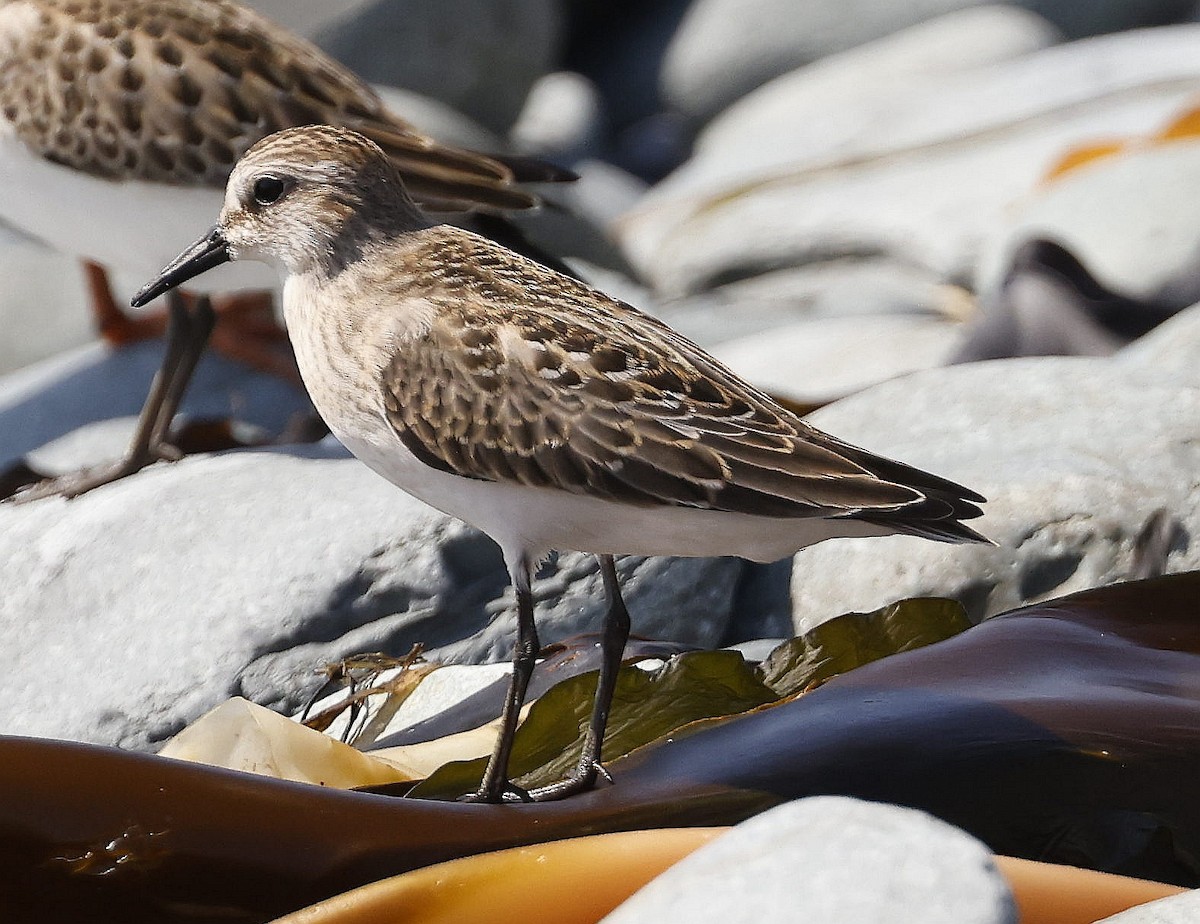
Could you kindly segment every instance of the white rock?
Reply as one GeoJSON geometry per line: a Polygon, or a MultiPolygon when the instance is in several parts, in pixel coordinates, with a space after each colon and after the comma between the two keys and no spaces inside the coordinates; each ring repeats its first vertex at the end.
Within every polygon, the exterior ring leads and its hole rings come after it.
{"type": "MultiPolygon", "coordinates": [[[[486,665],[445,665],[427,675],[383,727],[374,737],[379,738],[400,732],[435,718],[460,706],[463,702],[500,682],[506,685],[511,671],[511,663],[500,662],[486,665]]],[[[483,719],[488,722],[500,713],[494,712],[483,719]]],[[[362,741],[363,747],[374,741],[362,741]]]]}
{"type": "Polygon", "coordinates": [[[772,123],[793,119],[798,103],[810,117],[819,114],[837,124],[839,107],[862,104],[872,88],[879,89],[899,82],[918,83],[952,79],[959,74],[1031,54],[1056,43],[1058,33],[1041,18],[1011,6],[986,6],[965,9],[916,25],[857,48],[825,58],[781,76],[723,111],[698,137],[697,148],[707,153],[721,151],[750,152],[757,140],[774,141],[772,123]]]}
{"type": "Polygon", "coordinates": [[[96,336],[93,319],[87,307],[79,261],[55,253],[37,243],[0,229],[0,277],[6,281],[0,292],[0,351],[0,374],[15,370],[94,340],[96,336]]]}
{"type": "Polygon", "coordinates": [[[986,243],[978,271],[977,288],[983,294],[996,292],[1016,250],[1030,238],[1051,239],[1071,251],[1104,287],[1134,298],[1149,298],[1186,287],[1193,298],[1200,297],[1200,217],[1181,191],[1200,185],[1200,137],[1152,145],[1136,145],[1126,153],[1100,159],[1072,170],[1052,182],[1038,186],[1022,204],[1020,211],[986,243]]]}
{"type": "Polygon", "coordinates": [[[1003,224],[1007,210],[1032,188],[1063,151],[1087,138],[1151,132],[1191,102],[1200,87],[1200,26],[1182,26],[1087,40],[948,75],[864,80],[831,95],[824,80],[810,91],[797,75],[789,118],[778,118],[780,103],[768,86],[743,102],[749,108],[764,98],[761,119],[746,107],[737,115],[743,125],[756,125],[701,147],[691,161],[644,197],[617,227],[627,257],[661,293],[672,295],[698,290],[727,275],[828,259],[847,254],[883,254],[948,278],[970,278],[983,240],[1003,224]]]}
{"type": "Polygon", "coordinates": [[[686,921],[692,924],[760,924],[764,922],[837,922],[841,924],[907,924],[1016,924],[1016,905],[986,846],[964,832],[920,811],[827,795],[795,801],[757,815],[674,865],[603,919],[604,924],[643,924],[650,921],[686,921]]]}
{"type": "Polygon", "coordinates": [[[977,58],[986,61],[1007,49],[1025,50],[1025,43],[1045,44],[1054,31],[1041,17],[1004,7],[960,10],[978,5],[972,0],[924,0],[903,4],[809,2],[801,5],[782,0],[701,0],[692,4],[667,50],[663,63],[662,84],[664,96],[674,107],[694,117],[705,119],[766,81],[820,59],[878,40],[879,51],[855,56],[867,79],[884,72],[901,73],[968,66],[977,58]],[[935,25],[924,22],[941,16],[935,25]]]}
{"type": "Polygon", "coordinates": [[[712,353],[745,379],[772,394],[802,403],[821,404],[841,398],[877,383],[903,374],[944,365],[954,352],[961,337],[961,326],[947,320],[920,316],[886,315],[872,317],[828,318],[804,321],[721,344],[712,353]]]}
{"type": "Polygon", "coordinates": [[[764,273],[681,298],[655,301],[643,293],[641,304],[679,331],[712,352],[719,345],[817,319],[890,315],[910,315],[929,320],[963,321],[977,314],[972,296],[961,287],[946,284],[928,271],[880,257],[827,260],[764,273]]]}
{"type": "Polygon", "coordinates": [[[561,163],[571,163],[584,156],[597,154],[605,128],[603,103],[597,87],[585,75],[567,71],[557,71],[540,77],[531,87],[520,114],[510,132],[511,141],[520,150],[552,158],[561,163]]]}
{"type": "Polygon", "coordinates": [[[1147,370],[1160,380],[1200,387],[1200,365],[1196,360],[1200,344],[1200,310],[1194,307],[1181,313],[1125,348],[1114,358],[1122,368],[1147,370]]]}
{"type": "MultiPolygon", "coordinates": [[[[849,610],[868,611],[904,596],[939,595],[959,598],[976,619],[1028,602],[1125,579],[1131,573],[1133,541],[1150,514],[1162,506],[1192,536],[1200,529],[1200,392],[1195,365],[1184,360],[1186,341],[1196,355],[1200,325],[1195,307],[1162,326],[1129,353],[1107,358],[1045,357],[997,361],[928,371],[888,382],[813,413],[811,423],[850,442],[963,483],[988,497],[984,518],[971,522],[998,547],[938,544],[912,537],[830,541],[797,554],[792,575],[793,620],[798,631],[849,610]]],[[[1174,546],[1166,564],[1170,572],[1200,567],[1200,549],[1193,543],[1174,546]]]]}

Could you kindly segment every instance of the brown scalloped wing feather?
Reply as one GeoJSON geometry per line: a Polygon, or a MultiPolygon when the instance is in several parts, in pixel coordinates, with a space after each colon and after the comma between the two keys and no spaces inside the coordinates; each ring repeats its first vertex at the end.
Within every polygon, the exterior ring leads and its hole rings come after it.
{"type": "Polygon", "coordinates": [[[918,524],[925,519],[940,537],[975,535],[955,521],[981,512],[968,499],[978,497],[952,483],[844,444],[815,430],[659,322],[576,281],[549,272],[470,234],[448,231],[409,263],[438,268],[423,296],[440,309],[429,332],[402,345],[384,374],[386,416],[406,446],[427,465],[465,477],[553,488],[638,505],[676,505],[773,517],[850,516],[918,524]]]}

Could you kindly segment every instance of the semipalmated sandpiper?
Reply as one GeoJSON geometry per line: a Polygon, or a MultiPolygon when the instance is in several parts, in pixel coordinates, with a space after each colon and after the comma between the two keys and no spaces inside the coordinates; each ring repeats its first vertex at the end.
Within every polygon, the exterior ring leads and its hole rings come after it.
{"type": "Polygon", "coordinates": [[[286,130],[255,145],[232,171],[218,225],[177,258],[134,298],[137,306],[227,260],[256,259],[276,264],[285,275],[284,312],[304,381],[331,430],[367,466],[429,504],[476,526],[500,544],[516,590],[519,631],[503,731],[476,799],[554,798],[591,786],[600,770],[602,736],[629,623],[614,570],[613,553],[696,556],[734,555],[771,562],[826,538],[907,534],[950,542],[987,541],[960,521],[979,516],[982,497],[954,483],[849,445],[812,428],[662,323],[602,293],[466,231],[430,221],[414,204],[394,166],[373,141],[334,127],[286,130]],[[530,793],[519,793],[507,780],[507,762],[518,713],[538,648],[529,580],[537,562],[555,548],[596,553],[610,602],[602,639],[603,663],[585,753],[571,778],[530,793]]]}
{"type": "MultiPolygon", "coordinates": [[[[571,175],[539,162],[482,155],[435,142],[390,112],[371,88],[316,47],[229,0],[0,0],[0,219],[60,251],[147,277],[173,256],[175,244],[220,209],[222,192],[233,164],[258,139],[283,128],[322,122],[350,127],[373,139],[385,150],[421,207],[444,212],[524,210],[538,202],[519,182],[566,179],[571,175]]],[[[209,305],[171,305],[172,336],[167,355],[175,365],[159,377],[130,456],[114,469],[56,486],[71,495],[142,466],[160,455],[169,420],[213,324],[209,305]]],[[[215,275],[200,286],[215,291],[277,286],[275,274],[258,269],[215,275]]],[[[519,233],[496,217],[482,215],[488,233],[519,244],[519,233]]],[[[108,285],[93,267],[89,279],[102,298],[108,285]]],[[[111,318],[116,310],[110,292],[98,313],[111,318]]]]}

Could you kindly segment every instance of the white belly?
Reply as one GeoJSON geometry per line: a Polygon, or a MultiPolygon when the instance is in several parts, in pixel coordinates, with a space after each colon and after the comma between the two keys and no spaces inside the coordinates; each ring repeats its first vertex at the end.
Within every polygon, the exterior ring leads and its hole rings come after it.
{"type": "Polygon", "coordinates": [[[776,561],[814,543],[835,537],[888,535],[892,530],[855,521],[817,518],[778,519],[670,506],[642,507],[621,504],[552,489],[468,479],[432,469],[412,455],[381,419],[381,427],[372,434],[333,431],[352,453],[380,475],[439,510],[470,523],[496,540],[510,557],[514,552],[536,560],[551,550],[572,550],[595,553],[682,556],[686,557],[734,555],[762,562],[776,561]]]}
{"type": "MultiPolygon", "coordinates": [[[[64,253],[88,259],[148,280],[217,221],[223,200],[223,189],[177,186],[145,182],[119,182],[102,179],[46,160],[34,154],[10,132],[0,131],[0,220],[64,253]]],[[[221,267],[195,279],[186,286],[192,291],[231,291],[243,288],[277,288],[277,273],[262,264],[245,262],[221,267]]]]}

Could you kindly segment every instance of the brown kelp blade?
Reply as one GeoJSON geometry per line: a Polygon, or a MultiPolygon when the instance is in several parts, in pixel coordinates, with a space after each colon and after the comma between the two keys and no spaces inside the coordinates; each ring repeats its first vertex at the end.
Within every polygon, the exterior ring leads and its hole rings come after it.
{"type": "Polygon", "coordinates": [[[1193,885],[1200,883],[1200,794],[1190,784],[1200,766],[1200,573],[1188,573],[1091,591],[1012,612],[936,644],[867,664],[790,701],[645,747],[609,766],[617,784],[555,804],[480,806],[327,790],[102,748],[30,739],[0,739],[0,902],[15,918],[48,921],[262,921],[386,875],[492,849],[605,831],[735,822],[781,800],[820,793],[840,793],[920,807],[967,829],[998,851],[1193,885]]]}

